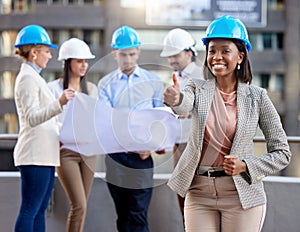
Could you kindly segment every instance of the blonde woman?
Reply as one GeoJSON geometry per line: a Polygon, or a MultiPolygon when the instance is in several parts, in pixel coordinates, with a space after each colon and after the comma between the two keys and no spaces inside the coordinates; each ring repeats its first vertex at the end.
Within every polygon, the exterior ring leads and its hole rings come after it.
{"type": "Polygon", "coordinates": [[[40,75],[41,70],[46,68],[48,61],[52,58],[51,49],[58,47],[51,43],[49,36],[45,29],[38,25],[28,25],[20,30],[17,36],[15,44],[17,55],[24,59],[16,79],[15,88],[15,99],[19,120],[20,128],[17,143],[14,150],[14,160],[15,166],[19,169],[21,176],[21,189],[22,201],[18,217],[15,226],[15,232],[23,231],[30,232],[41,232],[45,231],[45,213],[52,191],[54,180],[55,167],[59,165],[59,150],[58,127],[54,116],[62,112],[62,106],[66,104],[74,95],[74,90],[68,89],[62,92],[58,99],[55,98],[47,86],[46,82],[40,75]]]}

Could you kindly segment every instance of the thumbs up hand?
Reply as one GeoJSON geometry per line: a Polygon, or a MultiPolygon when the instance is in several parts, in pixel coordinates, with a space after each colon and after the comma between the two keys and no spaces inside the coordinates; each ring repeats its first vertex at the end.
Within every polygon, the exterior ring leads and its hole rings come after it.
{"type": "Polygon", "coordinates": [[[177,78],[174,72],[172,75],[173,82],[173,86],[168,87],[165,91],[164,94],[164,101],[165,105],[170,106],[174,106],[179,104],[180,96],[180,86],[177,78]]]}
{"type": "Polygon", "coordinates": [[[179,90],[180,90],[180,86],[177,78],[174,72],[172,75],[173,85],[173,87],[179,90]]]}

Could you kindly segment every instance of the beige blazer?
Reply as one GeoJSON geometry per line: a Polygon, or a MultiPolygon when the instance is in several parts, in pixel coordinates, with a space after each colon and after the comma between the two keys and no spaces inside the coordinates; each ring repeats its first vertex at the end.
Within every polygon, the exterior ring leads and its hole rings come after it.
{"type": "Polygon", "coordinates": [[[14,150],[14,160],[15,166],[27,165],[59,166],[59,150],[58,125],[54,116],[60,113],[62,110],[58,100],[56,100],[50,90],[49,90],[45,81],[30,65],[23,63],[19,73],[17,76],[15,86],[15,99],[19,120],[19,126],[20,128],[17,143],[14,150]]]}
{"type": "MultiPolygon", "coordinates": [[[[236,131],[231,150],[231,154],[235,155],[240,159],[246,162],[249,172],[233,176],[233,179],[238,192],[242,207],[245,209],[266,203],[266,199],[262,181],[263,177],[273,174],[286,167],[290,162],[292,155],[289,148],[286,135],[284,131],[278,114],[264,89],[251,85],[239,83],[237,91],[237,101],[238,119],[236,131]],[[253,151],[253,138],[259,125],[266,139],[267,153],[256,157],[253,151]]],[[[178,114],[184,114],[192,110],[192,129],[188,144],[177,165],[168,183],[169,187],[182,196],[185,196],[193,180],[195,171],[200,159],[206,121],[207,117],[213,98],[216,85],[215,78],[207,80],[191,80],[186,86],[181,95],[181,101],[179,105],[173,108],[174,112],[178,114]]]]}

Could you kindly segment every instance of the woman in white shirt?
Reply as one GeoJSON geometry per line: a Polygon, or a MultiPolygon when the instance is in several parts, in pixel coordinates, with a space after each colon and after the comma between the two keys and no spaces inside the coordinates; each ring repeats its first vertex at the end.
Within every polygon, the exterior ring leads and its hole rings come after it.
{"type": "MultiPolygon", "coordinates": [[[[61,165],[56,170],[60,181],[68,198],[70,205],[70,209],[66,226],[66,232],[81,232],[83,231],[87,207],[87,202],[93,181],[96,158],[95,156],[90,157],[84,156],[76,152],[64,148],[60,150],[60,159],[61,165]]],[[[60,48],[58,60],[63,61],[63,77],[47,84],[57,98],[66,88],[72,88],[77,91],[87,94],[93,98],[97,98],[98,94],[97,86],[90,82],[86,81],[85,75],[87,71],[88,67],[87,59],[93,59],[95,56],[91,53],[87,44],[83,41],[76,38],[71,38],[63,43],[60,48]]],[[[59,122],[63,124],[64,116],[62,113],[59,117],[59,122]]]]}

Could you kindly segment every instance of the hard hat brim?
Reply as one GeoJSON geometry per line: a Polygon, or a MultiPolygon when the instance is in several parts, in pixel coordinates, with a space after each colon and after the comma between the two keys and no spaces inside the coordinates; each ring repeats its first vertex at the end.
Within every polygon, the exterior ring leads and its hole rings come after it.
{"type": "Polygon", "coordinates": [[[58,57],[57,60],[59,61],[63,61],[69,59],[94,59],[95,57],[95,55],[91,55],[89,56],[79,56],[65,57],[58,57]]]}
{"type": "Polygon", "coordinates": [[[179,54],[179,53],[184,50],[181,49],[173,47],[169,47],[168,49],[166,46],[160,54],[161,57],[167,57],[179,54]]]}
{"type": "Polygon", "coordinates": [[[53,49],[58,48],[58,46],[54,44],[50,44],[36,43],[27,43],[29,44],[23,43],[25,44],[17,44],[13,46],[16,48],[18,48],[25,45],[35,45],[33,46],[40,45],[49,46],[51,48],[55,48],[53,49]]]}
{"type": "Polygon", "coordinates": [[[134,45],[123,45],[125,46],[117,45],[113,45],[112,43],[111,48],[118,50],[127,49],[135,48],[139,48],[141,45],[141,43],[134,45]]]}
{"type": "Polygon", "coordinates": [[[216,37],[212,36],[210,37],[205,37],[201,39],[203,43],[204,46],[206,46],[207,42],[207,40],[216,39],[234,39],[242,41],[245,45],[248,51],[248,52],[252,50],[252,46],[250,42],[247,40],[236,38],[234,38],[226,36],[218,36],[216,37]]]}

